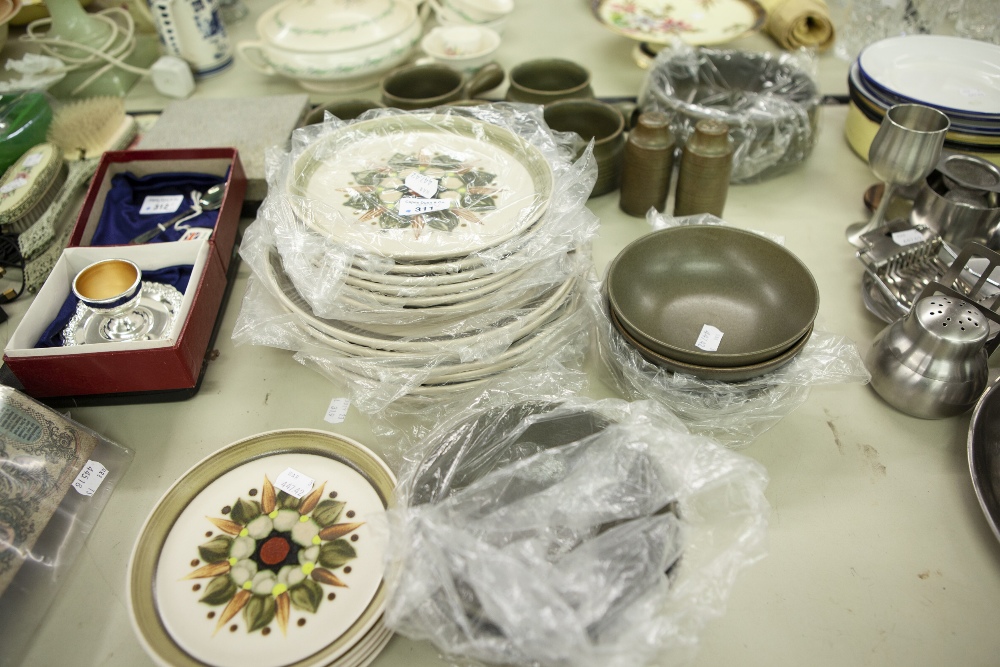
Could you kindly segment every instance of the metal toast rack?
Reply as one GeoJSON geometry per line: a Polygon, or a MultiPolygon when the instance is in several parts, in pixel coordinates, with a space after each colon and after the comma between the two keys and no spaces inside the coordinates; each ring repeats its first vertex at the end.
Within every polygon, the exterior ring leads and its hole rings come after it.
{"type": "MultiPolygon", "coordinates": [[[[995,311],[1000,301],[1000,254],[977,243],[968,243],[960,253],[928,227],[903,220],[898,220],[861,237],[865,245],[856,255],[866,269],[862,281],[862,295],[866,308],[884,322],[891,323],[907,314],[912,306],[926,291],[933,294],[932,288],[975,304],[982,310],[995,311]]],[[[1000,328],[995,322],[990,328],[1000,328]]]]}

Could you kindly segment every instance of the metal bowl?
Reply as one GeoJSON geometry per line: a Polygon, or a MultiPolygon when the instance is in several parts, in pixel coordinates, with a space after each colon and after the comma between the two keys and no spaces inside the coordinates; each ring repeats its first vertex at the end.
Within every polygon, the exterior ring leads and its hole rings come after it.
{"type": "Polygon", "coordinates": [[[611,263],[606,280],[610,308],[623,328],[637,340],[659,354],[682,363],[718,368],[750,366],[776,357],[800,341],[813,324],[819,308],[819,290],[809,269],[786,248],[757,234],[725,226],[693,225],[661,230],[642,237],[625,248],[611,263]],[[722,336],[713,350],[712,327],[722,336]]]}
{"type": "Polygon", "coordinates": [[[971,419],[967,443],[969,468],[973,485],[984,514],[995,536],[1000,540],[1000,391],[998,382],[988,389],[979,400],[975,408],[971,419]]]}

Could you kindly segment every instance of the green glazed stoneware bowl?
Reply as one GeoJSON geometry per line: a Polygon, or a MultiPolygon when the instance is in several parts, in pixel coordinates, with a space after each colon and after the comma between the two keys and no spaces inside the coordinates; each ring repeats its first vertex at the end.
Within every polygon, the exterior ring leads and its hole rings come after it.
{"type": "Polygon", "coordinates": [[[711,225],[690,225],[656,231],[637,240],[625,248],[609,266],[606,282],[610,307],[623,329],[645,346],[659,354],[682,363],[719,368],[755,365],[776,357],[800,341],[812,325],[819,309],[819,295],[816,283],[808,268],[786,248],[757,234],[725,226],[711,225]]]}

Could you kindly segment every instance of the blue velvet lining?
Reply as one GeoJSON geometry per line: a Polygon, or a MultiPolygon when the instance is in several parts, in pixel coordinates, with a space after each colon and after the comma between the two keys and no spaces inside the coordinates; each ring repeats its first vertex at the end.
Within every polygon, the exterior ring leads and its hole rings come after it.
{"type": "MultiPolygon", "coordinates": [[[[59,312],[43,333],[35,347],[40,348],[60,347],[63,345],[62,336],[63,331],[76,310],[78,299],[71,291],[59,312]]],[[[193,269],[193,265],[177,265],[153,271],[143,271],[143,282],[152,282],[172,285],[182,293],[185,292],[193,269]]]]}
{"type": "MultiPolygon", "coordinates": [[[[204,194],[212,185],[223,183],[226,178],[209,174],[176,172],[160,173],[139,177],[129,172],[113,175],[99,221],[90,245],[123,245],[159,224],[165,224],[177,215],[192,208],[191,191],[197,190],[204,194]],[[176,211],[168,213],[140,215],[139,212],[146,196],[164,196],[183,195],[183,201],[176,211]]],[[[218,215],[217,211],[207,211],[183,224],[196,227],[214,228],[218,215]]],[[[177,230],[172,226],[148,242],[159,242],[178,241],[184,234],[186,230],[177,230]]]]}

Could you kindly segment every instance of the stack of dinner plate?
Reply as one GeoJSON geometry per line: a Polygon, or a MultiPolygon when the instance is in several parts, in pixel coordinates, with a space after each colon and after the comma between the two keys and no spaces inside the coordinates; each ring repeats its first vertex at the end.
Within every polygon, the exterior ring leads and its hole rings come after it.
{"type": "Polygon", "coordinates": [[[155,663],[175,667],[236,667],[249,664],[265,667],[360,667],[372,662],[393,635],[384,622],[387,593],[384,577],[386,542],[379,530],[396,483],[393,473],[377,455],[359,443],[334,433],[292,428],[259,434],[229,445],[197,463],[166,492],[147,519],[134,548],[128,573],[128,601],[135,632],[155,663]]]}
{"type": "Polygon", "coordinates": [[[850,68],[849,79],[850,106],[845,130],[850,146],[866,160],[870,145],[887,110],[897,104],[918,103],[938,109],[949,117],[952,125],[944,143],[947,150],[974,154],[1000,164],[1000,46],[964,38],[938,35],[908,35],[884,39],[865,48],[850,68]]]}
{"type": "Polygon", "coordinates": [[[485,378],[548,356],[565,341],[565,324],[577,310],[582,261],[573,250],[552,242],[545,226],[554,183],[551,166],[540,150],[508,129],[467,116],[429,112],[383,116],[346,125],[315,140],[294,160],[285,189],[297,217],[328,248],[345,249],[350,261],[338,286],[319,285],[335,295],[338,318],[320,317],[314,307],[318,273],[299,257],[273,249],[264,268],[270,289],[313,341],[348,361],[346,372],[384,381],[391,373],[422,378],[418,393],[431,395],[482,382],[485,378]]]}

